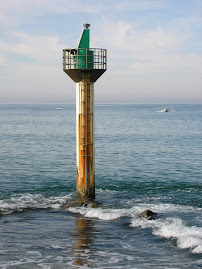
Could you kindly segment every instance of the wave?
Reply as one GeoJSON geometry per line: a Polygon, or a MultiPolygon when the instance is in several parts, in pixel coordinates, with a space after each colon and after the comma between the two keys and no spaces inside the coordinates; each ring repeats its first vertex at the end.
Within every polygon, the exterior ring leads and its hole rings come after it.
{"type": "Polygon", "coordinates": [[[190,206],[185,206],[170,204],[155,204],[141,203],[137,205],[127,209],[120,209],[104,208],[98,207],[100,208],[82,207],[72,207],[67,210],[74,213],[78,213],[86,217],[91,218],[97,218],[101,220],[113,220],[117,219],[121,217],[139,217],[140,213],[147,208],[149,208],[153,211],[159,213],[157,214],[173,212],[187,213],[193,210],[198,211],[202,211],[202,209],[200,208],[194,208],[190,206]]]}
{"type": "MultiPolygon", "coordinates": [[[[147,203],[139,203],[134,206],[127,208],[106,208],[100,207],[96,208],[86,207],[72,207],[66,210],[73,213],[80,214],[87,218],[95,218],[106,221],[112,221],[120,218],[127,217],[129,218],[129,225],[133,228],[140,227],[143,229],[149,228],[154,235],[166,238],[173,238],[177,241],[177,246],[182,249],[189,248],[192,253],[202,253],[202,228],[195,226],[187,226],[179,216],[182,214],[186,214],[192,212],[199,213],[201,214],[202,210],[201,208],[197,208],[190,206],[184,206],[175,204],[161,203],[157,204],[147,203]],[[143,218],[140,218],[140,213],[148,208],[159,214],[159,218],[155,220],[147,220],[143,218]],[[175,217],[177,213],[179,217],[175,217]]],[[[65,202],[72,197],[71,195],[46,197],[41,194],[20,194],[9,197],[10,199],[5,200],[0,200],[0,215],[10,214],[28,209],[48,209],[46,208],[60,209],[65,202]]]]}
{"type": "Polygon", "coordinates": [[[70,195],[54,197],[46,197],[41,194],[23,194],[21,195],[14,195],[9,199],[0,200],[0,214],[4,215],[6,214],[10,214],[14,212],[22,211],[26,209],[44,209],[48,208],[59,209],[66,201],[68,199],[71,197],[70,195]]]}
{"type": "Polygon", "coordinates": [[[173,238],[177,240],[177,245],[178,247],[183,249],[190,248],[193,254],[194,253],[202,253],[202,228],[194,226],[190,227],[184,225],[182,220],[178,218],[170,218],[154,220],[148,221],[144,219],[133,219],[131,223],[131,227],[140,227],[144,229],[147,228],[151,228],[154,235],[160,236],[166,238],[173,238]]]}
{"type": "Polygon", "coordinates": [[[167,217],[160,216],[159,219],[153,220],[148,220],[140,217],[140,213],[147,208],[150,208],[151,210],[160,214],[173,213],[179,212],[182,213],[188,213],[193,211],[201,212],[202,210],[201,208],[194,208],[190,206],[185,206],[170,204],[148,204],[142,203],[127,209],[98,208],[84,207],[73,207],[68,209],[69,212],[80,214],[87,218],[96,218],[101,220],[110,221],[118,219],[123,217],[127,217],[131,218],[130,222],[130,226],[134,228],[141,227],[142,229],[149,228],[151,229],[154,235],[159,236],[166,238],[172,238],[176,239],[178,247],[183,249],[188,248],[190,249],[192,253],[202,253],[202,228],[194,226],[189,227],[184,224],[182,219],[179,218],[167,217]]]}
{"type": "MultiPolygon", "coordinates": [[[[155,112],[161,113],[165,113],[165,111],[163,110],[159,110],[161,111],[157,111],[155,112]]],[[[174,113],[177,111],[173,110],[172,111],[170,110],[169,109],[170,114],[171,112],[174,113]]]]}
{"type": "Polygon", "coordinates": [[[108,221],[109,220],[114,220],[128,215],[128,210],[124,209],[109,209],[84,207],[76,208],[72,207],[67,210],[73,213],[78,213],[88,218],[96,218],[102,220],[108,221]]]}

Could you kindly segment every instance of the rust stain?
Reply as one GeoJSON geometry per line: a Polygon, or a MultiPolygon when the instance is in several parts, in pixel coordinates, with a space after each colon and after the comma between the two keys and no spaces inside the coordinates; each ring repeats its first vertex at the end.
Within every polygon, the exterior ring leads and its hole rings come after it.
{"type": "Polygon", "coordinates": [[[93,123],[93,99],[93,85],[91,85],[90,77],[88,77],[87,86],[87,94],[88,98],[87,99],[88,115],[87,117],[88,121],[87,125],[88,133],[87,142],[88,140],[88,156],[89,154],[88,161],[88,196],[92,197],[93,199],[95,196],[95,177],[94,158],[94,141],[93,134],[94,136],[93,123]]]}
{"type": "Polygon", "coordinates": [[[91,198],[95,198],[95,178],[94,155],[94,142],[93,110],[93,83],[91,83],[90,72],[89,73],[85,73],[81,81],[81,86],[83,89],[81,96],[81,105],[80,103],[81,110],[79,115],[78,124],[78,139],[77,143],[78,151],[79,156],[78,157],[79,163],[77,169],[77,196],[85,196],[91,198]],[[87,168],[87,171],[84,170],[87,168]]]}
{"type": "Polygon", "coordinates": [[[80,142],[82,137],[81,133],[82,134],[80,127],[81,129],[81,119],[82,115],[79,115],[78,124],[78,139],[80,140],[77,143],[78,148],[79,146],[78,155],[79,155],[78,157],[79,161],[77,169],[77,192],[78,196],[83,196],[85,193],[85,159],[86,158],[82,157],[84,151],[84,147],[80,142]]]}

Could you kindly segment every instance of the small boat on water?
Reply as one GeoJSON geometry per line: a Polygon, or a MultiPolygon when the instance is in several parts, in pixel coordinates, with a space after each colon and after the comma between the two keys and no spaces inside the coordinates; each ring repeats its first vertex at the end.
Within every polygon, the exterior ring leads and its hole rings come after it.
{"type": "Polygon", "coordinates": [[[61,110],[64,109],[60,107],[56,107],[56,110],[61,110]]]}
{"type": "Polygon", "coordinates": [[[168,112],[169,111],[167,107],[164,107],[163,112],[168,112]]]}

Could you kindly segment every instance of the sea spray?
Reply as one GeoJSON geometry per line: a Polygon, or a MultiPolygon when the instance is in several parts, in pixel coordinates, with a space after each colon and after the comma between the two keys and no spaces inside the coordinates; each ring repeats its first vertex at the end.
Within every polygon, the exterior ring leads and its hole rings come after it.
{"type": "Polygon", "coordinates": [[[1,212],[2,214],[10,212],[11,213],[14,211],[21,211],[27,209],[42,209],[51,208],[58,209],[63,205],[65,201],[71,197],[71,195],[70,194],[62,196],[57,196],[45,197],[44,195],[40,194],[20,194],[16,195],[13,195],[9,198],[2,200],[0,200],[0,206],[1,212]]]}
{"type": "Polygon", "coordinates": [[[133,219],[131,222],[131,227],[140,227],[144,229],[149,228],[151,228],[154,235],[160,236],[166,238],[172,238],[176,239],[178,247],[183,249],[188,248],[190,248],[193,253],[201,253],[202,247],[202,228],[193,226],[191,227],[186,226],[181,219],[177,218],[167,218],[165,219],[152,220],[150,221],[143,219],[133,219]]]}
{"type": "MultiPolygon", "coordinates": [[[[132,220],[130,226],[134,228],[139,227],[143,229],[149,228],[154,235],[170,239],[171,238],[177,239],[176,240],[178,248],[184,249],[189,248],[192,253],[202,253],[202,228],[194,226],[190,227],[184,224],[183,220],[179,218],[165,217],[168,212],[171,216],[171,213],[176,214],[176,212],[185,213],[190,212],[193,208],[189,206],[185,206],[170,204],[141,204],[128,208],[116,209],[110,208],[106,208],[76,207],[72,207],[67,210],[73,213],[80,214],[87,218],[96,218],[100,220],[108,221],[112,221],[121,218],[128,217],[132,220]],[[159,219],[153,220],[148,220],[140,217],[140,212],[147,206],[156,212],[161,213],[159,219]]],[[[198,209],[199,211],[202,209],[198,209]]]]}

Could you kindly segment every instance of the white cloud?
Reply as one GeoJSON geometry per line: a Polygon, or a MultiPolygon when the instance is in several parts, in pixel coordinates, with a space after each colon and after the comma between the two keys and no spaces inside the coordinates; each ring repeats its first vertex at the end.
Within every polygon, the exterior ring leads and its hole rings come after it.
{"type": "Polygon", "coordinates": [[[183,33],[179,33],[174,30],[167,30],[162,28],[164,27],[159,27],[153,30],[140,30],[132,25],[126,22],[122,21],[114,21],[104,18],[103,18],[102,22],[97,26],[95,26],[96,31],[92,30],[92,31],[97,43],[104,45],[113,49],[119,49],[127,51],[141,50],[145,50],[146,48],[155,49],[176,49],[178,45],[184,41],[186,37],[183,33]]]}
{"type": "Polygon", "coordinates": [[[75,96],[75,85],[67,76],[62,69],[62,64],[57,66],[51,65],[45,66],[40,63],[30,63],[22,62],[20,63],[15,63],[9,67],[8,72],[9,72],[9,76],[5,78],[1,78],[2,84],[0,90],[1,103],[13,102],[22,103],[36,103],[40,102],[42,103],[59,102],[70,103],[74,102],[75,96]]]}
{"type": "Polygon", "coordinates": [[[117,4],[116,8],[119,10],[130,10],[139,11],[155,9],[160,9],[164,7],[166,5],[164,0],[140,0],[142,1],[136,0],[132,0],[134,1],[124,1],[117,4]]]}
{"type": "Polygon", "coordinates": [[[157,66],[166,68],[167,61],[173,58],[176,58],[176,55],[180,54],[180,48],[181,44],[186,41],[186,36],[182,33],[177,33],[174,29],[173,31],[164,29],[162,27],[152,30],[147,30],[142,31],[138,29],[132,25],[123,21],[116,22],[111,20],[103,19],[102,27],[99,26],[96,32],[92,32],[96,41],[96,43],[92,45],[96,47],[97,43],[104,48],[107,48],[109,52],[108,53],[109,61],[114,62],[117,67],[117,69],[121,70],[121,66],[127,61],[128,69],[139,66],[142,71],[144,66],[149,67],[153,70],[153,68],[157,66]]]}
{"type": "Polygon", "coordinates": [[[132,26],[128,23],[124,21],[114,21],[103,17],[101,21],[99,21],[99,25],[95,25],[92,29],[92,34],[96,43],[94,42],[90,45],[94,46],[98,43],[100,47],[101,45],[106,46],[112,48],[125,49],[125,45],[127,45],[127,41],[129,34],[128,34],[132,26]]]}
{"type": "Polygon", "coordinates": [[[2,55],[0,55],[0,66],[5,66],[6,64],[6,58],[2,55]]]}
{"type": "Polygon", "coordinates": [[[64,45],[60,44],[58,36],[48,36],[34,35],[30,35],[22,33],[14,33],[14,35],[19,41],[10,48],[10,52],[13,52],[21,55],[30,59],[32,59],[38,62],[43,62],[44,66],[45,65],[55,62],[55,63],[61,58],[62,52],[64,45]]]}
{"type": "MultiPolygon", "coordinates": [[[[0,66],[2,70],[0,76],[4,76],[5,72],[9,72],[9,69],[4,70],[4,67],[7,66],[10,68],[18,63],[25,62],[29,63],[30,61],[34,65],[39,63],[45,68],[50,65],[55,66],[62,66],[62,51],[65,46],[61,44],[58,36],[53,36],[31,35],[27,34],[18,32],[12,33],[12,39],[16,41],[12,42],[6,42],[0,41],[0,66]]],[[[18,68],[22,68],[20,64],[18,68]]]]}
{"type": "Polygon", "coordinates": [[[27,11],[33,11],[33,9],[45,12],[48,12],[53,11],[61,13],[66,12],[64,13],[79,12],[94,12],[98,11],[101,6],[99,3],[95,3],[91,1],[87,1],[83,2],[82,0],[73,0],[75,1],[67,0],[28,0],[30,1],[24,0],[8,0],[6,1],[2,1],[1,4],[1,12],[9,12],[13,10],[17,13],[19,13],[27,11]]]}
{"type": "Polygon", "coordinates": [[[184,39],[184,35],[183,37],[173,31],[172,32],[164,30],[162,27],[158,27],[158,28],[154,30],[149,32],[145,35],[146,40],[146,44],[147,43],[154,46],[154,47],[166,49],[173,49],[177,48],[177,45],[181,43],[184,39]]]}
{"type": "Polygon", "coordinates": [[[7,48],[7,44],[4,42],[0,40],[0,67],[3,66],[5,66],[7,61],[6,60],[5,51],[6,53],[7,48]]]}
{"type": "MultiPolygon", "coordinates": [[[[68,44],[62,44],[62,37],[59,31],[57,34],[41,34],[36,23],[36,17],[41,16],[48,20],[58,14],[69,14],[72,20],[74,15],[95,14],[108,9],[108,14],[96,18],[91,28],[91,47],[99,47],[108,49],[108,70],[96,84],[96,99],[100,102],[117,102],[130,100],[130,102],[160,102],[173,99],[180,100],[201,100],[202,74],[202,55],[189,49],[187,44],[199,42],[201,39],[192,39],[192,27],[201,22],[199,18],[189,17],[174,18],[167,23],[160,23],[152,29],[152,25],[145,23],[144,30],[138,20],[120,19],[118,15],[122,10],[126,13],[129,9],[135,12],[142,10],[163,9],[168,2],[159,0],[150,1],[146,0],[138,1],[111,1],[107,7],[105,0],[96,2],[88,0],[84,2],[80,0],[73,1],[65,0],[14,0],[8,0],[1,3],[0,19],[5,25],[10,27],[8,31],[4,31],[4,38],[0,42],[0,65],[2,69],[0,74],[2,83],[0,91],[1,100],[24,100],[24,102],[38,102],[39,99],[43,102],[51,102],[51,100],[64,100],[68,103],[73,101],[75,97],[75,85],[62,70],[62,51],[68,44]],[[32,26],[36,34],[30,34],[19,24],[29,22],[34,18],[32,26]],[[182,48],[186,48],[183,52],[182,48]]],[[[78,23],[73,21],[67,31],[74,37],[69,40],[72,45],[75,38],[73,34],[72,25],[78,23]]],[[[51,29],[47,28],[50,33],[51,29]]]]}
{"type": "Polygon", "coordinates": [[[10,26],[14,26],[22,24],[27,21],[31,21],[33,17],[35,17],[50,14],[48,15],[55,14],[67,14],[78,13],[91,14],[98,13],[104,9],[105,5],[97,3],[91,1],[73,0],[75,1],[67,0],[14,0],[16,1],[10,0],[5,0],[7,1],[2,1],[1,5],[0,14],[0,22],[5,25],[10,26]]]}
{"type": "MultiPolygon", "coordinates": [[[[128,23],[121,21],[116,22],[108,19],[103,19],[102,27],[98,28],[93,34],[97,43],[108,49],[108,67],[110,74],[106,74],[106,81],[110,89],[107,93],[107,98],[108,102],[118,101],[120,94],[122,102],[127,102],[128,99],[131,102],[151,102],[156,103],[164,101],[165,102],[186,102],[202,102],[201,90],[202,84],[202,56],[195,53],[188,52],[184,53],[181,51],[181,47],[185,46],[190,36],[173,28],[158,27],[152,30],[141,30],[128,23]]],[[[98,100],[103,100],[106,93],[101,91],[97,93],[98,100]]]]}

